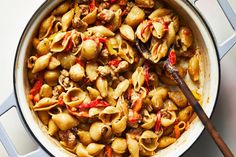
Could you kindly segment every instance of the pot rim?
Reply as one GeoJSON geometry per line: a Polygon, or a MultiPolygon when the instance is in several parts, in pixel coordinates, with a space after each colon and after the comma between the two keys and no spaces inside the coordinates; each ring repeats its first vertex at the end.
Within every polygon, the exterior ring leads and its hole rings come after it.
{"type": "MultiPolygon", "coordinates": [[[[20,114],[20,115],[22,122],[26,125],[24,125],[26,129],[30,134],[39,146],[51,156],[53,156],[53,155],[40,141],[36,136],[31,129],[24,116],[18,97],[16,83],[16,73],[18,57],[20,51],[21,45],[21,44],[24,40],[25,35],[30,27],[32,22],[33,22],[36,15],[40,13],[43,8],[44,10],[47,5],[47,3],[51,3],[48,1],[44,1],[33,14],[27,23],[23,31],[19,41],[18,44],[15,55],[14,59],[13,76],[13,88],[16,100],[17,105],[18,107],[17,108],[20,114]]],[[[207,22],[203,16],[195,6],[188,0],[180,0],[182,1],[191,9],[202,22],[202,23],[205,27],[207,32],[208,32],[213,44],[216,51],[217,62],[218,68],[218,81],[216,97],[215,97],[213,109],[212,110],[210,116],[211,117],[215,111],[215,107],[219,96],[219,93],[221,81],[221,69],[220,65],[219,48],[218,50],[216,39],[212,31],[207,22]]],[[[195,144],[196,140],[194,140],[192,144],[186,150],[182,152],[182,155],[188,150],[195,144]]],[[[202,135],[203,131],[206,128],[203,128],[200,133],[196,139],[197,139],[202,135]]]]}

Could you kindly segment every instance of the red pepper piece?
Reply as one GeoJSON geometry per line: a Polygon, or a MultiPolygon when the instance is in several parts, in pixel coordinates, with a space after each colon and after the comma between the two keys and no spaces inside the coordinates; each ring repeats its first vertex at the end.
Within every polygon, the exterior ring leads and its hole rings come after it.
{"type": "Polygon", "coordinates": [[[113,66],[118,67],[118,66],[121,61],[117,59],[114,59],[110,61],[107,63],[111,66],[113,66]]]}
{"type": "Polygon", "coordinates": [[[59,107],[60,106],[64,106],[65,104],[63,100],[64,99],[59,99],[58,102],[59,107]]]}
{"type": "Polygon", "coordinates": [[[118,4],[121,6],[126,6],[128,2],[127,0],[119,0],[118,4]]]}
{"type": "Polygon", "coordinates": [[[112,153],[112,148],[110,146],[106,145],[105,149],[105,153],[106,155],[104,156],[108,157],[112,157],[113,156],[112,153]]]}
{"type": "Polygon", "coordinates": [[[95,8],[96,6],[96,0],[89,0],[89,9],[91,13],[95,8]]]}
{"type": "Polygon", "coordinates": [[[104,101],[96,99],[97,100],[94,100],[88,103],[84,103],[78,106],[77,108],[82,109],[94,108],[99,107],[105,107],[110,106],[110,104],[104,101]]]}
{"type": "Polygon", "coordinates": [[[143,98],[138,98],[135,102],[133,106],[133,111],[135,112],[139,112],[141,110],[143,102],[143,98]]]}
{"type": "Polygon", "coordinates": [[[37,94],[40,90],[41,86],[42,88],[43,83],[43,79],[38,79],[40,80],[37,80],[33,87],[30,91],[30,95],[34,95],[33,96],[37,94]]]}
{"type": "Polygon", "coordinates": [[[169,54],[168,59],[171,65],[177,64],[176,63],[176,54],[174,50],[175,49],[172,49],[169,54]]]}
{"type": "Polygon", "coordinates": [[[149,75],[150,63],[148,62],[147,61],[144,65],[144,70],[145,82],[147,86],[148,92],[149,90],[149,75]]]}
{"type": "Polygon", "coordinates": [[[155,127],[155,132],[159,132],[161,127],[161,112],[159,112],[161,111],[157,112],[157,117],[155,127]]]}
{"type": "Polygon", "coordinates": [[[78,58],[76,58],[76,63],[80,64],[82,67],[85,67],[85,61],[81,60],[78,58]]]}
{"type": "Polygon", "coordinates": [[[98,38],[98,39],[100,43],[104,43],[108,40],[105,38],[98,38]]]}
{"type": "Polygon", "coordinates": [[[174,126],[175,137],[178,139],[179,138],[181,133],[180,132],[179,126],[177,125],[174,126]]]}
{"type": "Polygon", "coordinates": [[[109,0],[110,1],[108,2],[112,4],[117,2],[117,0],[109,0]]]}

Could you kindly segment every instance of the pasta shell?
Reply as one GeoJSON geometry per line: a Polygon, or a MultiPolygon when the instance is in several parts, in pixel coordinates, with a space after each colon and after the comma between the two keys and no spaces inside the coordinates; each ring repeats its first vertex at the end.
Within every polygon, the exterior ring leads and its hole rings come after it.
{"type": "Polygon", "coordinates": [[[86,58],[84,59],[90,60],[96,58],[99,52],[98,44],[93,40],[92,39],[88,39],[88,40],[83,41],[81,47],[81,57],[86,58]]]}
{"type": "Polygon", "coordinates": [[[56,100],[49,98],[42,98],[42,99],[38,101],[35,105],[36,106],[33,106],[34,111],[41,111],[48,110],[56,106],[58,104],[55,104],[59,101],[57,100],[56,100]]]}
{"type": "Polygon", "coordinates": [[[41,24],[39,30],[39,40],[41,40],[50,35],[53,25],[53,24],[56,20],[56,17],[53,15],[51,15],[51,16],[44,20],[41,24]]]}
{"type": "Polygon", "coordinates": [[[115,133],[121,133],[126,129],[127,123],[127,118],[128,117],[124,116],[119,120],[116,120],[111,123],[112,125],[112,131],[115,133]]]}
{"type": "Polygon", "coordinates": [[[158,42],[152,47],[151,52],[151,60],[155,63],[159,62],[159,60],[167,55],[168,50],[168,46],[166,42],[165,41],[162,43],[158,42]]]}
{"type": "Polygon", "coordinates": [[[105,139],[109,137],[110,136],[112,132],[111,133],[111,128],[107,125],[104,124],[100,122],[94,122],[91,126],[89,132],[91,137],[94,141],[98,141],[103,138],[105,139]]]}
{"type": "Polygon", "coordinates": [[[83,67],[79,64],[77,64],[73,65],[70,69],[69,74],[71,79],[76,82],[80,81],[85,75],[85,72],[83,71],[85,71],[83,67]]]}
{"type": "Polygon", "coordinates": [[[122,114],[127,117],[128,117],[128,103],[125,101],[124,96],[123,96],[119,97],[119,99],[117,100],[116,107],[121,111],[121,115],[122,114]]]}
{"type": "Polygon", "coordinates": [[[186,107],[184,109],[180,110],[180,111],[178,115],[178,119],[181,121],[185,121],[186,122],[192,117],[193,113],[193,108],[190,106],[186,107]]]}
{"type": "Polygon", "coordinates": [[[197,55],[194,55],[189,61],[188,68],[188,72],[190,76],[193,81],[199,81],[199,60],[197,55]]]}
{"type": "Polygon", "coordinates": [[[101,98],[100,93],[97,89],[91,87],[87,87],[87,89],[89,93],[90,98],[93,100],[101,98]]]}
{"type": "Polygon", "coordinates": [[[110,123],[120,118],[120,111],[116,108],[112,106],[110,106],[106,107],[99,115],[99,118],[103,123],[108,124],[112,124],[110,123]]]}
{"type": "Polygon", "coordinates": [[[40,89],[40,93],[39,91],[40,97],[49,97],[49,98],[53,95],[52,91],[52,87],[47,84],[43,84],[41,88],[40,89]]]}
{"type": "Polygon", "coordinates": [[[91,155],[89,155],[88,151],[86,149],[83,145],[84,144],[79,143],[76,148],[76,153],[78,157],[94,157],[91,155]]]}
{"type": "Polygon", "coordinates": [[[118,84],[116,88],[113,93],[113,97],[114,99],[118,99],[118,97],[120,97],[129,87],[129,81],[130,80],[126,79],[125,80],[118,84]]]}
{"type": "Polygon", "coordinates": [[[134,62],[134,59],[136,52],[126,41],[122,40],[122,41],[119,46],[119,50],[118,54],[121,58],[125,60],[131,64],[135,63],[134,62]]]}
{"type": "Polygon", "coordinates": [[[176,113],[173,111],[163,111],[161,112],[162,114],[161,121],[161,125],[165,127],[167,127],[171,125],[175,122],[176,118],[176,113]]]}
{"type": "Polygon", "coordinates": [[[97,155],[104,149],[105,145],[101,144],[94,143],[90,143],[86,148],[86,149],[89,154],[94,156],[97,155]]]}
{"type": "Polygon", "coordinates": [[[79,123],[80,122],[69,114],[67,113],[60,113],[55,115],[54,116],[53,114],[52,119],[58,127],[59,129],[64,131],[72,128],[78,125],[79,123]]]}
{"type": "Polygon", "coordinates": [[[48,38],[45,38],[39,42],[36,48],[37,52],[40,56],[45,55],[48,53],[49,53],[50,49],[50,42],[48,38]]]}
{"type": "Polygon", "coordinates": [[[172,10],[164,8],[159,8],[157,9],[150,14],[148,18],[154,21],[157,21],[158,19],[159,18],[167,15],[172,14],[172,10]]]}
{"type": "Polygon", "coordinates": [[[174,43],[176,38],[176,34],[174,26],[174,24],[175,23],[171,22],[168,27],[168,31],[166,35],[164,40],[166,41],[168,47],[169,47],[174,43]]]}
{"type": "Polygon", "coordinates": [[[52,55],[53,54],[49,53],[47,54],[42,56],[38,58],[35,62],[32,72],[33,74],[43,70],[48,67],[50,59],[52,55]]]}
{"type": "Polygon", "coordinates": [[[173,92],[168,92],[168,95],[171,100],[179,107],[186,107],[187,105],[187,99],[184,94],[180,91],[171,91],[173,92]]]}
{"type": "Polygon", "coordinates": [[[139,157],[139,144],[136,140],[131,137],[131,135],[127,134],[126,135],[128,149],[131,155],[131,157],[139,157]]]}
{"type": "Polygon", "coordinates": [[[154,4],[154,0],[135,0],[135,4],[138,6],[142,8],[153,8],[155,3],[154,4]]]}
{"type": "Polygon", "coordinates": [[[92,24],[96,21],[97,15],[97,10],[99,9],[95,8],[94,10],[83,18],[82,21],[86,22],[88,24],[92,24]]]}
{"type": "Polygon", "coordinates": [[[92,139],[89,132],[87,131],[80,130],[80,132],[79,130],[77,134],[79,137],[80,142],[84,145],[88,145],[94,141],[92,139]]]}
{"type": "Polygon", "coordinates": [[[111,26],[112,24],[111,30],[114,32],[120,27],[122,22],[122,18],[121,13],[122,15],[122,10],[120,9],[118,9],[115,13],[113,20],[111,22],[111,26]]]}
{"type": "Polygon", "coordinates": [[[158,22],[154,22],[152,23],[154,28],[152,32],[152,35],[157,38],[160,39],[164,36],[165,33],[164,26],[162,23],[158,22]]]}
{"type": "Polygon", "coordinates": [[[62,30],[63,32],[67,31],[67,29],[71,26],[73,17],[74,17],[74,9],[72,9],[66,13],[62,16],[61,22],[62,24],[62,30]]]}
{"type": "Polygon", "coordinates": [[[49,70],[53,70],[57,68],[60,64],[60,61],[54,57],[51,57],[48,67],[49,70]]]}
{"type": "Polygon", "coordinates": [[[47,84],[51,86],[56,86],[58,83],[58,79],[60,74],[59,70],[47,70],[49,71],[45,71],[44,75],[44,79],[47,84]]]}
{"type": "Polygon", "coordinates": [[[71,32],[59,32],[61,33],[57,33],[53,39],[53,40],[50,47],[50,51],[54,52],[55,53],[64,51],[68,44],[71,37],[71,32]]]}
{"type": "Polygon", "coordinates": [[[120,32],[123,38],[132,42],[134,41],[135,35],[134,37],[134,32],[131,26],[125,24],[121,25],[122,26],[118,29],[120,29],[120,32]]]}
{"type": "Polygon", "coordinates": [[[143,85],[145,80],[144,71],[145,70],[141,67],[137,67],[135,71],[132,76],[132,85],[133,83],[134,90],[138,92],[143,85]]]}
{"type": "Polygon", "coordinates": [[[163,103],[166,98],[168,93],[168,89],[163,87],[159,87],[149,92],[148,96],[151,97],[152,106],[154,110],[158,110],[162,109],[164,105],[163,103]]]}
{"type": "Polygon", "coordinates": [[[127,144],[126,139],[120,138],[114,138],[116,139],[112,142],[111,146],[112,150],[116,153],[121,154],[125,153],[127,148],[127,144]]]}
{"type": "Polygon", "coordinates": [[[136,35],[138,39],[139,39],[144,43],[145,43],[150,39],[152,31],[152,26],[151,28],[152,23],[150,21],[146,20],[139,24],[138,28],[137,26],[136,35]]]}
{"type": "Polygon", "coordinates": [[[86,74],[89,80],[92,82],[96,80],[98,76],[97,67],[98,69],[98,64],[93,62],[88,62],[86,65],[86,74]]]}
{"type": "Polygon", "coordinates": [[[66,94],[63,96],[63,100],[65,104],[71,107],[74,107],[79,105],[83,102],[86,97],[86,93],[79,88],[73,88],[69,90],[68,90],[66,94]]]}
{"type": "Polygon", "coordinates": [[[172,111],[174,111],[178,110],[178,108],[174,103],[172,100],[168,99],[166,101],[165,99],[164,105],[164,109],[172,111]]]}
{"type": "Polygon", "coordinates": [[[52,136],[56,133],[59,129],[55,123],[52,119],[50,119],[48,125],[48,134],[52,136]]]}
{"type": "Polygon", "coordinates": [[[159,144],[158,148],[164,148],[172,144],[176,141],[176,138],[175,138],[168,136],[163,136],[165,137],[161,137],[159,140],[159,144]]]}
{"type": "Polygon", "coordinates": [[[147,151],[155,151],[159,144],[158,141],[158,137],[153,131],[147,130],[143,132],[139,139],[139,143],[142,148],[147,151]]]}
{"type": "Polygon", "coordinates": [[[89,111],[89,113],[88,113],[90,117],[98,117],[99,115],[102,111],[102,109],[98,108],[90,108],[89,111]]]}
{"type": "Polygon", "coordinates": [[[153,114],[150,115],[147,110],[144,110],[143,113],[143,119],[142,120],[144,124],[141,125],[142,128],[147,129],[151,129],[155,126],[156,120],[156,116],[157,115],[153,114]]]}
{"type": "Polygon", "coordinates": [[[180,38],[177,38],[178,41],[176,42],[180,43],[181,48],[184,52],[185,51],[192,45],[193,41],[193,35],[191,29],[187,27],[181,27],[178,33],[179,37],[180,38]]]}
{"type": "Polygon", "coordinates": [[[55,9],[53,10],[52,15],[60,15],[65,13],[69,10],[70,4],[67,0],[66,2],[65,2],[60,5],[55,9]]]}
{"type": "Polygon", "coordinates": [[[40,120],[41,120],[44,125],[48,125],[50,117],[47,111],[38,111],[37,114],[38,112],[38,116],[40,120]]]}
{"type": "Polygon", "coordinates": [[[116,34],[112,32],[112,31],[105,27],[101,25],[97,26],[95,26],[88,28],[88,31],[90,31],[94,33],[94,34],[98,33],[104,36],[105,37],[110,37],[115,35],[116,34]]]}
{"type": "Polygon", "coordinates": [[[145,19],[145,12],[137,6],[136,6],[132,7],[132,8],[126,17],[124,23],[125,23],[130,26],[134,28],[135,27],[145,19]]]}
{"type": "Polygon", "coordinates": [[[100,93],[103,98],[107,97],[108,93],[108,84],[107,79],[100,77],[98,77],[96,81],[96,86],[100,93]]]}

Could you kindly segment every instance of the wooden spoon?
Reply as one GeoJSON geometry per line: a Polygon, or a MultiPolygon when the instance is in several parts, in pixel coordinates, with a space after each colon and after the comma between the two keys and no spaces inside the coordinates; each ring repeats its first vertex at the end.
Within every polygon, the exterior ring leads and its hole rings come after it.
{"type": "MultiPolygon", "coordinates": [[[[169,62],[168,58],[165,58],[160,61],[164,63],[163,66],[163,68],[172,76],[177,83],[179,87],[186,97],[203,124],[221,151],[225,157],[234,157],[233,153],[231,151],[227,145],[225,143],[218,132],[217,131],[214,126],[210,119],[209,119],[201,106],[195,98],[189,88],[185,82],[180,76],[176,67],[169,62]]],[[[149,58],[146,57],[149,56],[150,52],[149,51],[146,47],[144,43],[143,43],[138,39],[136,37],[136,45],[138,50],[144,57],[145,58],[151,61],[153,61],[149,58]]],[[[170,51],[169,52],[174,48],[172,47],[170,51]]]]}

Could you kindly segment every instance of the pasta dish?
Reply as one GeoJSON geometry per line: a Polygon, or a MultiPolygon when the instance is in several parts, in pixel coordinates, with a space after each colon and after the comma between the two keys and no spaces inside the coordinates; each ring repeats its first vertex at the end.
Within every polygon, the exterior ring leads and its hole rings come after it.
{"type": "Polygon", "coordinates": [[[150,156],[174,143],[189,127],[194,115],[193,110],[183,93],[178,89],[177,84],[171,76],[163,70],[160,60],[167,56],[170,62],[177,67],[182,78],[187,79],[194,85],[196,90],[192,91],[196,98],[201,102],[201,95],[198,91],[200,69],[199,64],[199,52],[191,29],[177,13],[161,1],[152,0],[71,0],[62,3],[58,6],[41,22],[36,35],[32,40],[32,52],[27,61],[28,77],[31,87],[29,91],[30,107],[37,115],[47,129],[48,134],[57,140],[63,148],[80,157],[105,156],[110,157],[131,156],[129,157],[150,156]],[[138,52],[134,42],[136,38],[147,45],[150,53],[143,55],[138,52]],[[174,45],[174,50],[168,51],[174,45]]]}

